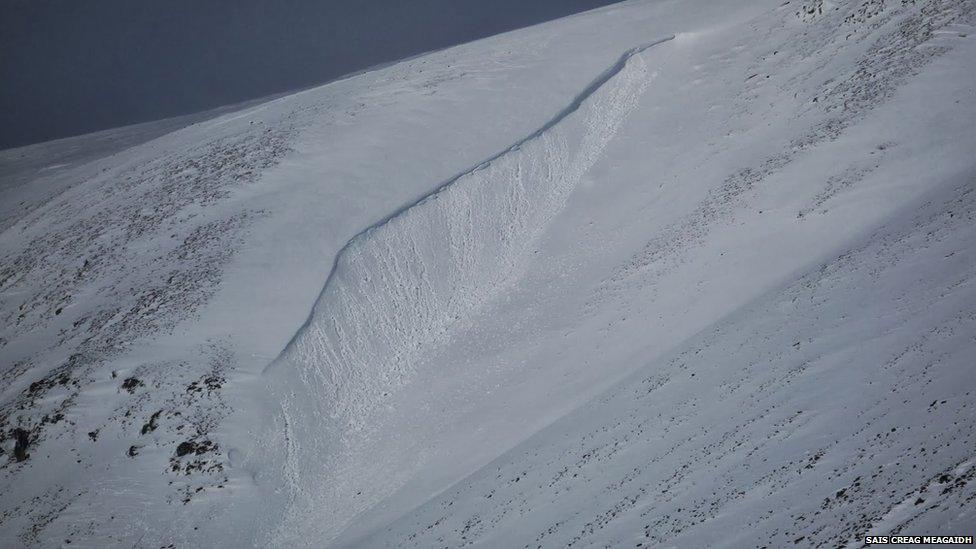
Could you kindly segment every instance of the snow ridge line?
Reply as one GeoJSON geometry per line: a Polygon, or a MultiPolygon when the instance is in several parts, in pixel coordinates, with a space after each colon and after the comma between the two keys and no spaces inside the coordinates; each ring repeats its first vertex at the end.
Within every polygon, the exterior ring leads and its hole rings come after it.
{"type": "MultiPolygon", "coordinates": [[[[336,254],[329,274],[315,302],[319,301],[333,278],[341,257],[356,241],[367,238],[371,233],[407,211],[425,202],[430,200],[460,179],[482,169],[504,155],[519,149],[526,143],[539,137],[574,112],[578,110],[584,101],[622,70],[633,56],[641,53],[651,48],[675,39],[676,35],[672,34],[645,44],[631,48],[622,54],[615,63],[606,69],[589,84],[564,108],[539,128],[523,138],[472,167],[453,176],[439,185],[432,191],[411,202],[400,207],[353,236],[336,254]]],[[[306,319],[287,343],[279,355],[266,366],[263,373],[267,372],[276,361],[283,356],[288,348],[293,346],[297,338],[308,328],[315,316],[314,305],[306,319]]]]}

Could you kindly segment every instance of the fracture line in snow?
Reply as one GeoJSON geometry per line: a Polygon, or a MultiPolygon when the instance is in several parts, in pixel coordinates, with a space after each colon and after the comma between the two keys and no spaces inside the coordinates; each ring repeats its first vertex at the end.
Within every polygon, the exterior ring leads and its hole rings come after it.
{"type": "Polygon", "coordinates": [[[447,340],[460,321],[464,322],[518,279],[533,242],[541,235],[632,110],[652,77],[639,53],[673,39],[674,35],[628,50],[541,127],[486,160],[448,180],[431,193],[393,213],[356,235],[337,253],[334,265],[309,317],[277,358],[264,370],[274,399],[281,401],[281,417],[289,438],[285,456],[270,456],[271,461],[285,460],[281,470],[290,492],[288,519],[271,534],[273,542],[288,545],[292,536],[312,536],[322,539],[335,534],[348,519],[395,488],[395,479],[380,482],[339,473],[361,458],[352,449],[371,429],[370,416],[393,389],[412,378],[428,346],[447,340]]]}
{"type": "MultiPolygon", "coordinates": [[[[651,42],[629,49],[620,56],[617,61],[598,76],[578,94],[573,99],[568,105],[539,128],[511,145],[468,169],[453,176],[439,185],[432,191],[413,201],[402,206],[355,235],[341,247],[334,260],[332,268],[318,297],[320,298],[330,283],[340,259],[350,246],[408,210],[429,200],[457,181],[483,168],[508,153],[519,149],[527,142],[537,138],[577,110],[595,92],[621,71],[632,57],[658,45],[675,39],[676,35],[672,34],[651,42]]],[[[285,346],[285,350],[291,346],[312,321],[314,317],[313,309],[303,323],[285,346]]],[[[271,361],[265,369],[266,372],[275,361],[271,361]]]]}

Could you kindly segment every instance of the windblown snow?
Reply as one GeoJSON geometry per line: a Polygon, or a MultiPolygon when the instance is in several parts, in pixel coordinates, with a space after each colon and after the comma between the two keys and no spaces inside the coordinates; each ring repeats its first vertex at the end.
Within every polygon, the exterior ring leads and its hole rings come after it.
{"type": "Polygon", "coordinates": [[[549,547],[861,546],[865,535],[974,535],[976,430],[976,0],[637,0],[430,54],[254,105],[0,152],[0,546],[549,547]]]}

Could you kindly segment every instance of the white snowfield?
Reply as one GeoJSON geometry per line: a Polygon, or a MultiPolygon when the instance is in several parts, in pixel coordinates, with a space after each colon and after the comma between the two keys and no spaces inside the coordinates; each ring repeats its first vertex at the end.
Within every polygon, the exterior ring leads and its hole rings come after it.
{"type": "Polygon", "coordinates": [[[976,0],[648,0],[623,3],[401,62],[255,105],[0,152],[0,547],[705,547],[862,546],[863,535],[976,535],[976,44],[976,0]]]}

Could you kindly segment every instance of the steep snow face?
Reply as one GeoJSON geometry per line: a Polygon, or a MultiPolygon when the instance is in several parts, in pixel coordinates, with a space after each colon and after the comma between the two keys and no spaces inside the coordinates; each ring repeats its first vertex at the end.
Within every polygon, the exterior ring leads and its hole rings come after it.
{"type": "Polygon", "coordinates": [[[283,405],[284,428],[288,434],[288,485],[303,496],[292,502],[282,532],[291,539],[309,539],[308,527],[323,528],[329,525],[316,516],[324,505],[356,495],[358,475],[337,474],[325,465],[335,456],[342,456],[346,437],[370,427],[364,422],[385,397],[411,377],[419,355],[444,339],[518,279],[532,246],[612,138],[622,120],[634,107],[650,76],[639,53],[670,38],[632,49],[543,127],[483,163],[447,182],[434,194],[355,237],[341,252],[312,316],[267,374],[282,385],[273,391],[283,405]],[[294,402],[309,402],[310,408],[298,406],[294,402]]]}
{"type": "MultiPolygon", "coordinates": [[[[106,135],[2,152],[4,205],[0,212],[0,376],[0,545],[271,546],[574,546],[846,543],[867,531],[963,530],[970,517],[955,510],[971,500],[973,406],[973,205],[976,98],[973,0],[713,1],[635,1],[446,50],[209,119],[127,149],[104,148],[106,135]]],[[[110,142],[150,138],[147,130],[112,132],[110,142]]]]}
{"type": "Polygon", "coordinates": [[[359,235],[342,249],[313,314],[285,350],[281,358],[288,376],[298,368],[303,386],[312,386],[316,403],[325,407],[320,415],[344,420],[352,428],[375,404],[376,396],[395,385],[398,377],[409,375],[415,354],[442,337],[450,327],[464,321],[518,278],[527,253],[609,142],[624,117],[632,110],[649,77],[639,54],[649,45],[630,51],[563,112],[527,138],[444,184],[438,191],[359,235]]]}

